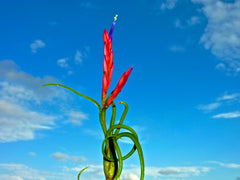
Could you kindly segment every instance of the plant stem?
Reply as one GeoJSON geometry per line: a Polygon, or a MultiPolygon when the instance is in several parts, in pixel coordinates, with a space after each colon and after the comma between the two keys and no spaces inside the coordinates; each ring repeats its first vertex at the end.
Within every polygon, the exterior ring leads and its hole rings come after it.
{"type": "Polygon", "coordinates": [[[115,177],[117,173],[118,169],[118,162],[114,146],[113,141],[113,139],[109,139],[106,143],[106,147],[105,150],[107,157],[114,159],[114,161],[108,161],[107,159],[103,158],[104,162],[103,164],[104,166],[104,171],[106,179],[107,180],[114,180],[115,177]]]}

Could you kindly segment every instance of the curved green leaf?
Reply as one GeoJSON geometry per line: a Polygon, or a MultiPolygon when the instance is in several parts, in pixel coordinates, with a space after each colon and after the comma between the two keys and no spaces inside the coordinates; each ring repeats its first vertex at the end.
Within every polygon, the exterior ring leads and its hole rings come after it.
{"type": "Polygon", "coordinates": [[[58,84],[51,83],[47,84],[41,85],[44,86],[42,87],[51,85],[55,86],[59,86],[69,90],[78,95],[87,99],[92,102],[97,106],[100,111],[101,109],[101,108],[97,101],[96,101],[93,99],[85,95],[80,93],[69,87],[64,85],[58,84]]]}
{"type": "Polygon", "coordinates": [[[83,171],[89,167],[86,167],[80,171],[78,175],[78,180],[80,180],[80,176],[83,171]]]}
{"type": "Polygon", "coordinates": [[[137,149],[141,166],[141,175],[140,180],[143,180],[144,176],[144,161],[142,149],[138,139],[138,137],[136,133],[131,127],[124,125],[115,125],[111,127],[110,127],[105,136],[105,138],[102,144],[102,153],[105,159],[112,162],[116,160],[115,158],[115,160],[112,158],[107,157],[104,150],[105,150],[105,144],[107,145],[108,140],[111,138],[113,141],[115,150],[116,150],[118,157],[119,164],[119,168],[116,177],[116,179],[119,178],[122,170],[122,161],[130,157],[135,151],[137,149]],[[130,152],[126,155],[123,158],[120,149],[117,142],[118,138],[119,139],[123,137],[127,137],[131,139],[134,144],[134,146],[130,152]],[[115,133],[113,134],[111,133],[115,130],[113,129],[122,129],[120,128],[127,130],[131,132],[124,132],[116,134],[115,133]]]}

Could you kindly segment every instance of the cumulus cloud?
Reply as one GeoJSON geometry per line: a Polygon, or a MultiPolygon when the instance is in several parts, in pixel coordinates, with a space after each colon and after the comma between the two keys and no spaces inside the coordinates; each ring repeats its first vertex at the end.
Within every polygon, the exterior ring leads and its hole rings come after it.
{"type": "Polygon", "coordinates": [[[205,49],[210,50],[214,55],[223,60],[228,64],[230,69],[236,72],[240,71],[240,30],[239,32],[240,26],[240,1],[236,1],[233,3],[229,3],[218,0],[192,0],[192,2],[204,4],[202,10],[208,20],[208,23],[204,33],[200,39],[200,43],[204,44],[205,49]]]}
{"type": "Polygon", "coordinates": [[[23,108],[22,107],[12,103],[6,101],[0,100],[0,125],[1,123],[0,130],[0,142],[7,142],[21,140],[27,140],[34,139],[34,135],[35,131],[40,130],[46,130],[51,129],[54,124],[54,119],[55,121],[56,117],[43,114],[35,111],[31,111],[23,108]]]}
{"type": "Polygon", "coordinates": [[[140,179],[136,174],[130,173],[128,174],[126,174],[123,176],[123,180],[139,180],[140,179]]]}
{"type": "Polygon", "coordinates": [[[35,40],[34,42],[30,44],[31,51],[34,53],[37,53],[37,50],[41,48],[44,48],[45,47],[45,43],[41,40],[35,40]]]}
{"type": "Polygon", "coordinates": [[[41,85],[52,82],[58,82],[58,80],[52,77],[48,76],[44,77],[45,78],[34,77],[31,75],[20,70],[20,69],[14,62],[9,60],[0,61],[0,125],[0,142],[8,142],[22,140],[30,140],[35,138],[35,132],[42,130],[48,130],[53,128],[55,124],[56,116],[52,115],[48,115],[38,111],[39,110],[33,110],[33,106],[45,102],[50,102],[56,98],[62,99],[62,93],[65,94],[63,90],[59,89],[56,90],[48,87],[44,88],[41,85]]]}
{"type": "Polygon", "coordinates": [[[21,71],[20,67],[15,64],[14,61],[10,60],[3,60],[5,61],[0,61],[0,82],[1,92],[0,90],[1,99],[9,100],[13,101],[22,100],[31,100],[37,102],[41,100],[51,100],[57,97],[64,97],[61,93],[65,94],[62,89],[58,89],[51,87],[42,87],[43,84],[52,83],[60,83],[60,81],[53,77],[49,76],[44,76],[43,78],[37,77],[32,76],[32,75],[25,72],[21,71]]]}
{"type": "Polygon", "coordinates": [[[55,152],[57,153],[54,153],[50,156],[53,158],[58,161],[67,162],[65,161],[79,162],[83,162],[87,160],[85,157],[79,156],[71,156],[67,154],[59,152],[55,152]]]}

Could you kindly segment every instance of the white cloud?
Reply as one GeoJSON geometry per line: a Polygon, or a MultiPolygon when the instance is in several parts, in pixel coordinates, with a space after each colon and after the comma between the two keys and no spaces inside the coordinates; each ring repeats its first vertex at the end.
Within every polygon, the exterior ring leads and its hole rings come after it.
{"type": "Polygon", "coordinates": [[[78,49],[75,55],[75,63],[78,64],[82,63],[83,59],[82,61],[83,55],[78,49]]]}
{"type": "Polygon", "coordinates": [[[41,40],[35,40],[34,42],[30,44],[31,51],[34,53],[36,53],[39,48],[44,48],[45,47],[45,43],[41,40]]]}
{"type": "Polygon", "coordinates": [[[68,118],[69,122],[70,122],[75,125],[79,125],[78,126],[82,125],[82,121],[84,120],[88,120],[88,115],[80,111],[73,111],[73,110],[68,113],[68,118]]]}
{"type": "Polygon", "coordinates": [[[3,60],[5,61],[0,61],[0,85],[1,89],[0,93],[1,99],[10,100],[11,98],[11,102],[14,102],[18,100],[31,100],[37,102],[41,100],[47,100],[51,101],[53,99],[57,97],[64,97],[63,94],[66,95],[62,89],[58,89],[51,87],[42,87],[43,84],[52,83],[60,83],[60,81],[50,76],[44,76],[43,78],[37,77],[33,77],[32,75],[22,71],[20,69],[13,61],[9,60],[3,60]]]}
{"type": "Polygon", "coordinates": [[[122,180],[139,180],[139,178],[136,174],[132,173],[128,173],[130,174],[126,174],[124,175],[122,180]]]}
{"type": "Polygon", "coordinates": [[[198,176],[211,170],[210,169],[209,167],[167,167],[165,168],[161,168],[155,169],[157,168],[151,168],[149,169],[150,173],[148,174],[155,174],[159,176],[163,176],[178,177],[185,177],[198,176]]]}
{"type": "Polygon", "coordinates": [[[54,100],[63,100],[66,93],[61,89],[46,87],[41,87],[41,85],[48,83],[55,83],[59,81],[53,77],[47,76],[43,78],[35,77],[20,70],[20,69],[14,62],[9,60],[4,61],[0,61],[0,125],[0,142],[8,142],[22,140],[30,140],[36,137],[35,132],[42,130],[48,130],[53,128],[57,117],[53,115],[48,115],[43,113],[38,110],[33,110],[37,104],[50,103],[54,100]]]}
{"type": "Polygon", "coordinates": [[[212,163],[217,164],[223,167],[230,168],[235,168],[233,169],[237,168],[240,168],[240,164],[232,163],[224,163],[217,161],[208,161],[208,163],[212,163]]]}
{"type": "Polygon", "coordinates": [[[0,178],[2,180],[57,180],[71,180],[77,177],[77,173],[69,173],[63,170],[59,171],[61,172],[46,171],[42,171],[35,169],[32,168],[23,164],[15,164],[11,163],[13,164],[0,164],[0,173],[1,171],[0,178]]]}
{"type": "Polygon", "coordinates": [[[58,67],[59,66],[63,68],[69,68],[69,66],[67,62],[68,60],[68,58],[64,58],[57,60],[58,67]]]}
{"type": "Polygon", "coordinates": [[[228,3],[218,0],[191,0],[195,3],[200,3],[204,5],[202,9],[205,15],[208,19],[208,23],[204,33],[201,38],[200,42],[203,43],[205,48],[210,50],[216,56],[228,63],[230,69],[236,72],[240,71],[240,61],[239,63],[240,55],[240,30],[239,32],[240,26],[240,1],[236,1],[233,3],[228,3]]]}
{"type": "Polygon", "coordinates": [[[237,100],[240,96],[240,93],[235,93],[231,94],[226,94],[216,99],[219,101],[233,100],[237,100]]]}
{"type": "MultiPolygon", "coordinates": [[[[211,168],[207,167],[197,167],[192,166],[188,167],[164,167],[166,168],[158,167],[145,167],[145,175],[148,176],[153,179],[164,178],[177,178],[190,177],[203,175],[211,170],[211,168]]],[[[135,180],[139,179],[140,175],[140,167],[139,167],[135,165],[127,165],[127,168],[125,165],[122,172],[121,179],[124,180],[135,180]]],[[[101,178],[99,177],[103,175],[103,166],[101,165],[89,165],[85,172],[85,175],[89,177],[96,177],[96,180],[101,178]]],[[[71,168],[65,167],[66,172],[67,171],[73,171],[78,172],[82,170],[82,169],[87,166],[82,166],[78,167],[75,167],[71,168]]]]}
{"type": "Polygon", "coordinates": [[[3,180],[24,180],[24,179],[18,176],[13,175],[3,174],[1,175],[0,173],[0,179],[3,180]]]}
{"type": "Polygon", "coordinates": [[[240,112],[239,111],[235,111],[233,112],[225,113],[221,113],[213,116],[212,118],[222,118],[226,119],[239,118],[240,116],[240,112]]]}
{"type": "Polygon", "coordinates": [[[50,156],[53,158],[58,161],[67,162],[65,161],[79,162],[79,163],[83,162],[87,160],[85,157],[79,156],[71,156],[67,154],[59,152],[55,152],[57,153],[54,153],[50,156]]]}
{"type": "MultiPolygon", "coordinates": [[[[179,167],[145,167],[145,175],[147,176],[151,176],[152,178],[163,177],[175,177],[177,178],[182,177],[186,177],[199,176],[210,171],[212,169],[208,167],[199,167],[191,166],[187,167],[181,166],[179,167]]],[[[140,175],[140,167],[135,166],[131,167],[127,167],[129,168],[123,170],[124,176],[125,174],[127,178],[130,174],[132,174],[134,178],[135,177],[140,175]]]]}
{"type": "Polygon", "coordinates": [[[27,140],[34,139],[35,135],[35,131],[40,130],[46,130],[51,129],[54,124],[54,119],[55,121],[56,117],[43,114],[25,109],[15,104],[1,100],[0,101],[0,125],[1,123],[0,130],[0,142],[7,142],[21,140],[27,140]]]}
{"type": "Polygon", "coordinates": [[[173,9],[178,1],[179,0],[166,0],[165,3],[162,3],[160,9],[162,10],[169,9],[173,9]]]}
{"type": "Polygon", "coordinates": [[[214,110],[221,106],[221,103],[217,102],[213,103],[212,103],[205,105],[199,105],[198,108],[199,110],[203,110],[207,112],[214,110]]]}
{"type": "MultiPolygon", "coordinates": [[[[208,104],[204,105],[198,105],[197,109],[202,110],[206,112],[209,112],[215,110],[221,106],[226,105],[224,104],[231,105],[234,103],[232,102],[240,101],[240,93],[236,93],[228,94],[230,93],[225,93],[225,94],[217,98],[215,102],[213,103],[208,104]]],[[[232,112],[230,113],[223,113],[213,116],[213,118],[234,118],[238,117],[238,112],[232,112]]]]}
{"type": "Polygon", "coordinates": [[[25,165],[21,164],[0,164],[0,169],[3,170],[4,170],[8,173],[4,174],[1,174],[0,177],[1,180],[23,180],[27,179],[32,180],[47,180],[46,175],[42,174],[44,173],[37,170],[31,168],[25,165]]]}
{"type": "Polygon", "coordinates": [[[196,16],[192,16],[191,18],[190,16],[190,19],[182,21],[178,18],[175,20],[174,24],[176,28],[182,28],[180,29],[188,28],[195,25],[200,23],[201,22],[200,17],[196,16]]]}

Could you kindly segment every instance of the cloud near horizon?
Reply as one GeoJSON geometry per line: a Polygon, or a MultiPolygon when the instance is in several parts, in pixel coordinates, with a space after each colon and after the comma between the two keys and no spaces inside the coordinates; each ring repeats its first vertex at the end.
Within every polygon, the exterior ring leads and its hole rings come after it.
{"type": "Polygon", "coordinates": [[[65,161],[79,162],[79,163],[83,162],[87,160],[85,157],[81,156],[71,156],[67,154],[59,152],[55,152],[57,153],[54,153],[50,156],[53,158],[58,161],[67,162],[65,161]]]}

